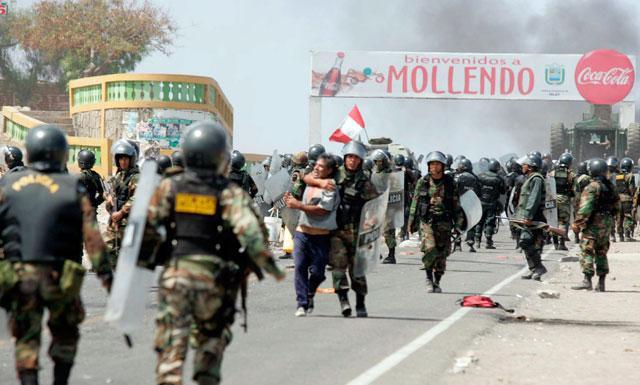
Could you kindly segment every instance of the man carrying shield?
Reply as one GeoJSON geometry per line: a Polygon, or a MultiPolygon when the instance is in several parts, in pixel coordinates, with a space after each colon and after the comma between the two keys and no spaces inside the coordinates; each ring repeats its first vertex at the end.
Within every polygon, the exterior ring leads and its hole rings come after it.
{"type": "Polygon", "coordinates": [[[426,272],[428,293],[441,293],[440,281],[446,270],[446,259],[451,252],[451,235],[453,228],[463,229],[465,225],[465,217],[460,205],[457,186],[452,175],[444,173],[447,160],[446,156],[440,151],[433,151],[427,155],[426,160],[430,172],[417,182],[411,207],[408,228],[411,229],[414,220],[420,220],[421,250],[424,254],[422,259],[426,272]]]}

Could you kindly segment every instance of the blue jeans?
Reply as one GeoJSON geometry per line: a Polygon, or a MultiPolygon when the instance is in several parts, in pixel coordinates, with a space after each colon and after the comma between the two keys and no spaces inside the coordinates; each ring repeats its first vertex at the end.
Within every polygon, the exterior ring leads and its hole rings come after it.
{"type": "Polygon", "coordinates": [[[325,269],[329,259],[330,243],[330,235],[312,235],[299,232],[296,232],[294,236],[294,247],[293,254],[295,266],[295,273],[294,277],[297,305],[306,309],[308,308],[308,298],[314,295],[318,287],[325,279],[325,269]]]}

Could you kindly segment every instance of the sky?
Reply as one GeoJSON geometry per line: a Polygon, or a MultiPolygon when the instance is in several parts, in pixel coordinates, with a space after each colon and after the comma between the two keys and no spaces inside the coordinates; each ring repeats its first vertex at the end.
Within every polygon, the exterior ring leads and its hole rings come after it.
{"type": "MultiPolygon", "coordinates": [[[[153,53],[138,65],[136,73],[176,73],[214,77],[234,107],[234,149],[251,153],[292,152],[308,148],[309,101],[311,50],[348,50],[502,53],[584,53],[593,49],[606,47],[637,55],[640,44],[639,27],[640,3],[629,0],[564,0],[560,1],[508,0],[333,0],[311,1],[289,0],[185,0],[181,1],[151,0],[174,18],[178,30],[171,56],[153,53]]],[[[580,102],[420,100],[325,98],[322,103],[322,141],[331,151],[338,152],[341,145],[328,142],[328,137],[356,102],[365,120],[369,137],[387,136],[419,153],[425,153],[436,149],[477,159],[482,156],[498,156],[510,152],[523,153],[533,150],[548,151],[548,127],[555,121],[570,123],[578,120],[589,105],[580,102]]]]}

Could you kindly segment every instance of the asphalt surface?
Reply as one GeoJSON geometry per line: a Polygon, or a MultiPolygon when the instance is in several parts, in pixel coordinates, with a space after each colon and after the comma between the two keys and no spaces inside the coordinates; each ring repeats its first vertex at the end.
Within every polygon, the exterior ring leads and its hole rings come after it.
{"type": "MultiPolygon", "coordinates": [[[[456,353],[466,348],[475,337],[489,329],[505,313],[494,309],[474,309],[462,311],[455,301],[466,295],[480,294],[493,291],[492,298],[507,307],[515,305],[536,286],[545,285],[538,282],[515,279],[524,266],[523,254],[517,253],[504,225],[496,238],[496,250],[480,249],[478,253],[456,252],[449,257],[448,270],[442,281],[443,294],[428,294],[425,290],[425,273],[418,269],[421,265],[419,250],[413,247],[397,249],[397,265],[380,265],[376,271],[368,276],[369,292],[367,297],[368,319],[344,318],[340,315],[336,294],[320,293],[316,296],[316,308],[311,316],[294,318],[295,300],[292,269],[288,268],[287,278],[279,284],[269,277],[263,281],[250,283],[248,333],[241,330],[238,320],[234,326],[234,339],[226,352],[223,364],[223,384],[247,384],[414,384],[437,383],[439,377],[453,366],[456,353]]],[[[72,375],[72,384],[153,384],[156,358],[152,348],[154,325],[155,293],[151,292],[145,316],[145,330],[133,336],[134,344],[132,349],[127,348],[120,333],[102,320],[107,296],[95,276],[88,275],[82,294],[88,316],[81,329],[82,336],[76,363],[72,375]]],[[[5,337],[0,337],[0,384],[16,385],[12,342],[5,337]]],[[[44,332],[41,356],[41,383],[50,383],[52,366],[46,354],[50,336],[44,332]]],[[[547,267],[552,271],[563,254],[549,251],[545,256],[547,267]]],[[[192,353],[185,369],[185,384],[190,382],[192,353]]],[[[330,275],[322,288],[331,288],[330,275]]],[[[291,260],[280,260],[283,266],[291,265],[291,260]]],[[[352,292],[350,296],[353,306],[356,298],[352,292]]]]}

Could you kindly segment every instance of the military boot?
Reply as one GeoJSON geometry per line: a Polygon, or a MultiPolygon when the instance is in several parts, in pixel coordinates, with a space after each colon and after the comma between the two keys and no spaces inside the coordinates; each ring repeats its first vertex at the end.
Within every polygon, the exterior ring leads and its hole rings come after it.
{"type": "Polygon", "coordinates": [[[625,238],[623,233],[619,233],[619,236],[620,242],[625,242],[625,238]]]}
{"type": "Polygon", "coordinates": [[[627,231],[626,236],[627,242],[633,242],[637,241],[633,238],[633,232],[631,231],[627,231]]]}
{"type": "Polygon", "coordinates": [[[553,236],[552,238],[555,251],[559,249],[558,238],[557,236],[553,236]]]}
{"type": "Polygon", "coordinates": [[[435,272],[434,275],[435,277],[433,293],[442,293],[442,290],[439,284],[440,284],[440,281],[443,275],[443,273],[439,272],[435,272]]]}
{"type": "Polygon", "coordinates": [[[579,233],[575,232],[574,233],[574,240],[575,244],[579,244],[580,242],[579,233]]]}
{"type": "Polygon", "coordinates": [[[598,276],[599,278],[598,283],[595,289],[595,291],[601,292],[605,292],[605,282],[606,274],[603,274],[598,276]]]}
{"type": "Polygon", "coordinates": [[[395,248],[389,248],[389,252],[387,257],[382,261],[382,264],[396,264],[395,253],[395,248]]]}
{"type": "Polygon", "coordinates": [[[71,370],[73,365],[68,363],[55,363],[54,368],[54,378],[53,385],[67,385],[71,370]]]}
{"type": "Polygon", "coordinates": [[[546,273],[547,271],[546,267],[540,263],[536,269],[535,268],[531,278],[534,280],[541,281],[541,279],[542,275],[546,273]]]}
{"type": "Polygon", "coordinates": [[[611,242],[616,242],[616,239],[615,234],[612,233],[610,237],[611,242]]]}
{"type": "Polygon", "coordinates": [[[587,274],[584,274],[584,276],[583,280],[580,285],[572,286],[571,289],[574,290],[592,290],[592,276],[587,274]]]}
{"type": "Polygon", "coordinates": [[[341,314],[345,317],[350,317],[351,315],[352,309],[351,309],[348,297],[348,291],[346,290],[339,290],[337,293],[339,300],[341,310],[341,314]]]}
{"type": "Polygon", "coordinates": [[[487,237],[486,240],[486,249],[496,249],[493,242],[492,237],[487,237]]]}
{"type": "Polygon", "coordinates": [[[565,240],[562,236],[559,240],[559,243],[558,250],[561,250],[568,251],[568,249],[565,243],[565,240]]]}
{"type": "Polygon", "coordinates": [[[521,276],[521,279],[529,280],[532,279],[533,273],[533,272],[534,271],[530,270],[521,276]]]}
{"type": "Polygon", "coordinates": [[[427,269],[426,272],[426,279],[427,293],[434,293],[434,289],[433,272],[429,269],[427,269]]]}
{"type": "Polygon", "coordinates": [[[356,316],[360,318],[363,318],[368,317],[368,313],[365,304],[365,295],[363,294],[356,294],[356,316]]]}
{"type": "Polygon", "coordinates": [[[18,376],[20,380],[21,385],[38,385],[38,374],[37,370],[22,370],[24,371],[20,371],[18,376]]]}
{"type": "Polygon", "coordinates": [[[460,239],[456,239],[454,242],[453,252],[458,251],[462,251],[461,243],[462,243],[460,239]]]}
{"type": "Polygon", "coordinates": [[[474,247],[474,242],[472,241],[466,241],[466,242],[469,247],[469,252],[475,253],[476,251],[476,249],[474,247]]]}
{"type": "Polygon", "coordinates": [[[480,249],[481,247],[481,238],[477,238],[476,236],[475,240],[475,244],[477,244],[477,249],[480,249]]]}

